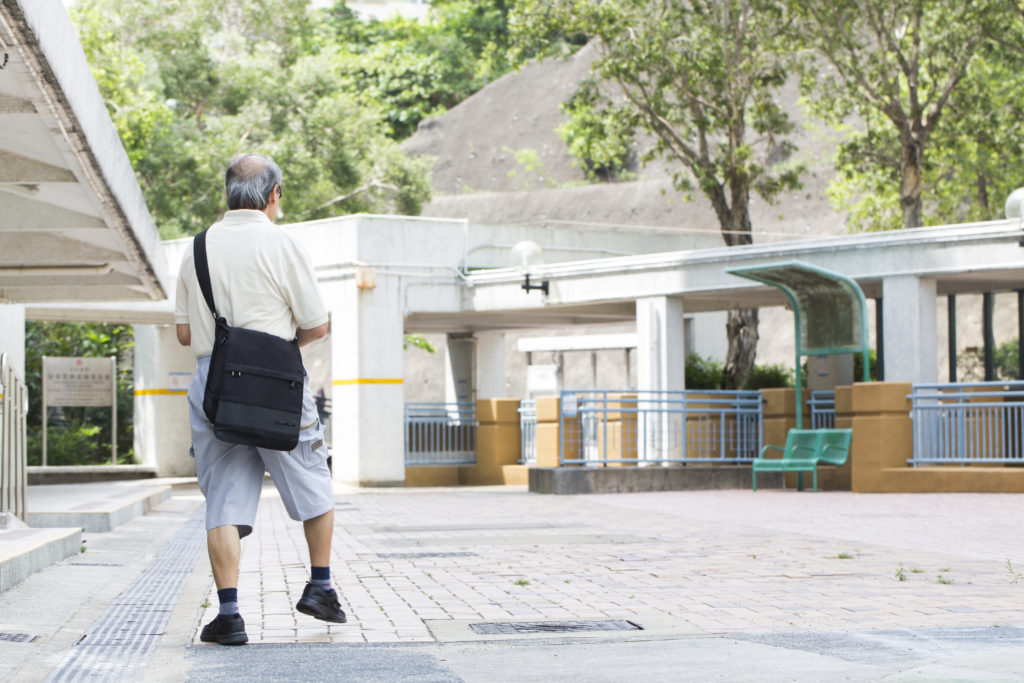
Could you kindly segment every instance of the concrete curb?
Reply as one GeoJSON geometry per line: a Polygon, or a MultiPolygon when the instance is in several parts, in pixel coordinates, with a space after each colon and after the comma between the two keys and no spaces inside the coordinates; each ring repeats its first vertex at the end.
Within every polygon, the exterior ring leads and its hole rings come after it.
{"type": "MultiPolygon", "coordinates": [[[[529,491],[536,493],[569,494],[646,492],[655,491],[726,489],[751,489],[751,470],[749,466],[688,466],[684,467],[619,467],[609,468],[587,467],[529,468],[529,491]]],[[[783,478],[781,473],[762,473],[758,479],[759,488],[783,488],[783,478]]]]}
{"type": "Polygon", "coordinates": [[[33,573],[37,572],[80,552],[82,544],[82,530],[78,528],[52,528],[50,529],[16,529],[4,531],[0,530],[0,592],[5,591],[24,580],[33,573]]]}
{"type": "Polygon", "coordinates": [[[26,516],[29,526],[39,528],[80,526],[85,532],[107,532],[137,517],[145,514],[154,507],[170,499],[171,495],[171,487],[165,486],[157,488],[148,488],[132,498],[124,498],[107,503],[101,500],[96,502],[92,508],[51,511],[28,512],[26,516]]]}

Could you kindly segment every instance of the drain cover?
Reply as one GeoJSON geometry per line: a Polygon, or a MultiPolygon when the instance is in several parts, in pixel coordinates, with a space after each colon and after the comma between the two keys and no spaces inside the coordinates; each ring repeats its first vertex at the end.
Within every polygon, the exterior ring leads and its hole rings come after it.
{"type": "Polygon", "coordinates": [[[383,559],[407,559],[430,558],[463,557],[474,557],[478,555],[472,552],[413,552],[405,553],[400,552],[396,553],[378,553],[377,557],[383,559]]]}
{"type": "Polygon", "coordinates": [[[0,641],[15,642],[32,642],[38,637],[30,634],[18,633],[6,633],[0,632],[0,641]]]}
{"type": "Polygon", "coordinates": [[[469,628],[475,633],[483,635],[505,635],[547,633],[583,632],[617,631],[626,630],[643,630],[641,626],[630,621],[622,620],[588,620],[586,621],[555,621],[533,622],[495,622],[471,624],[469,628]]]}

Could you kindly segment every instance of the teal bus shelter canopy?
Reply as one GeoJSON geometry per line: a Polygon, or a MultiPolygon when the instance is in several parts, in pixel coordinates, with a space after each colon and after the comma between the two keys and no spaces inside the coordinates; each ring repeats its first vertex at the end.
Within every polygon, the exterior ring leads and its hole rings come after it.
{"type": "Polygon", "coordinates": [[[861,353],[863,357],[863,381],[869,381],[869,355],[866,299],[862,291],[855,281],[843,275],[797,261],[730,269],[726,272],[775,287],[783,292],[789,302],[795,316],[796,362],[796,414],[797,428],[802,428],[802,357],[854,353],[861,353]]]}

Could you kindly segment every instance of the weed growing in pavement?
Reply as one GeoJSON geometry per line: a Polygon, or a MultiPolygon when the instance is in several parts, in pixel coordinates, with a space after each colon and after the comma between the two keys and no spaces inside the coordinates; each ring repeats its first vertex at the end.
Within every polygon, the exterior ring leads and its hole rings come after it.
{"type": "Polygon", "coordinates": [[[751,559],[756,559],[757,557],[757,555],[755,554],[750,554],[749,557],[753,558],[751,559]]]}
{"type": "Polygon", "coordinates": [[[1010,574],[1012,578],[1012,583],[1016,584],[1024,577],[1023,573],[1015,571],[1012,564],[1010,560],[1007,560],[1006,563],[1007,569],[1010,574]]]}
{"type": "Polygon", "coordinates": [[[945,568],[941,568],[938,570],[941,574],[942,573],[951,571],[951,567],[946,567],[945,568]]]}
{"type": "Polygon", "coordinates": [[[907,580],[906,574],[902,565],[899,565],[896,571],[895,576],[898,581],[903,582],[907,580]]]}
{"type": "Polygon", "coordinates": [[[81,549],[80,551],[81,553],[85,553],[87,549],[85,544],[84,543],[81,545],[81,549]]]}
{"type": "Polygon", "coordinates": [[[943,574],[939,574],[936,580],[936,584],[937,583],[945,585],[949,585],[954,583],[954,579],[944,576],[943,574]]]}
{"type": "Polygon", "coordinates": [[[841,552],[836,557],[836,559],[854,559],[855,556],[851,553],[841,552]]]}
{"type": "Polygon", "coordinates": [[[909,571],[916,574],[920,574],[925,572],[925,570],[921,568],[913,568],[909,571]]]}
{"type": "Polygon", "coordinates": [[[516,579],[513,583],[518,586],[525,586],[530,584],[530,581],[522,578],[518,578],[520,579],[516,579]]]}
{"type": "Polygon", "coordinates": [[[205,608],[209,608],[211,604],[208,600],[204,600],[201,604],[200,606],[205,609],[205,608]]]}
{"type": "Polygon", "coordinates": [[[563,580],[565,584],[568,584],[572,581],[568,578],[566,578],[563,580]]]}

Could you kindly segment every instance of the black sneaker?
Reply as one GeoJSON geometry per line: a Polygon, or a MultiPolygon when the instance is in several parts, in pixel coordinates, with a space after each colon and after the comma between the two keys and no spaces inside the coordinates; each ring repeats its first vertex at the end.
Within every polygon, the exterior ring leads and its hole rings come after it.
{"type": "Polygon", "coordinates": [[[222,645],[239,645],[247,643],[248,639],[241,614],[228,615],[220,614],[203,628],[199,638],[204,642],[215,642],[222,645]]]}
{"type": "Polygon", "coordinates": [[[300,612],[320,620],[337,623],[346,623],[346,614],[341,608],[335,591],[331,588],[325,588],[307,582],[302,596],[298,602],[296,608],[300,612]]]}

